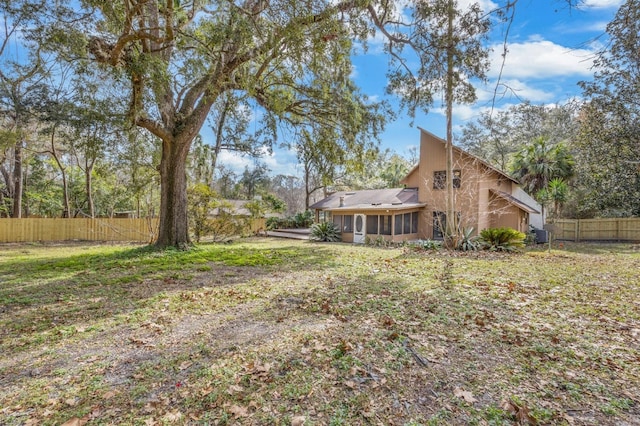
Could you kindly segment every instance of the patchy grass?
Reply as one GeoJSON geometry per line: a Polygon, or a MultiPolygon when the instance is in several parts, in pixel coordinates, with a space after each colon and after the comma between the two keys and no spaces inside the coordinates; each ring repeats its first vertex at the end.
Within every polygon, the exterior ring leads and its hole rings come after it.
{"type": "Polygon", "coordinates": [[[486,253],[426,253],[338,244],[258,239],[226,245],[203,245],[189,252],[157,251],[135,246],[4,246],[0,250],[0,424],[112,424],[415,425],[484,424],[640,424],[640,306],[639,291],[640,251],[630,245],[574,245],[513,255],[486,253]]]}

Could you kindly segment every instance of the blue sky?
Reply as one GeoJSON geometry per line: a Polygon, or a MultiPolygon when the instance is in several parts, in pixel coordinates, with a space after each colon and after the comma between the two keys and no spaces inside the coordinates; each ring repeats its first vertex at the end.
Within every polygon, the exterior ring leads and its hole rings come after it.
{"type": "MultiPolygon", "coordinates": [[[[603,44],[606,24],[613,18],[623,0],[584,0],[579,8],[569,8],[564,0],[519,0],[516,7],[515,16],[507,38],[508,52],[501,80],[515,91],[498,97],[496,108],[501,109],[527,100],[535,104],[561,104],[575,97],[580,98],[581,92],[576,82],[591,79],[593,55],[603,44]]],[[[411,119],[401,112],[395,121],[389,122],[381,139],[381,147],[407,156],[410,148],[420,142],[417,125],[441,137],[445,137],[445,117],[438,101],[428,114],[418,113],[414,121],[414,127],[410,126],[411,119]]],[[[364,93],[374,99],[388,99],[394,106],[398,102],[385,93],[388,57],[382,52],[382,38],[375,36],[370,41],[370,47],[367,54],[354,56],[355,69],[353,77],[364,93]]],[[[472,105],[459,105],[454,108],[454,130],[477,117],[482,110],[490,108],[501,64],[504,38],[504,27],[497,27],[492,34],[489,43],[492,48],[488,85],[476,86],[478,101],[472,105]]],[[[273,154],[262,159],[274,174],[301,175],[294,153],[276,148],[273,154]]],[[[252,159],[238,157],[224,153],[221,163],[240,171],[246,164],[252,164],[252,159]]],[[[490,0],[478,0],[486,11],[495,6],[490,0]]],[[[458,0],[460,4],[474,3],[474,0],[458,0]]]]}

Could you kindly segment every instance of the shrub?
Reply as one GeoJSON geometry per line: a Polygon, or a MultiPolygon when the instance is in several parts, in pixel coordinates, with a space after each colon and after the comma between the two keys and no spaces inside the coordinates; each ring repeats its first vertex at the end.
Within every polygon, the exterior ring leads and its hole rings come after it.
{"type": "Polygon", "coordinates": [[[523,247],[524,247],[525,234],[512,228],[505,227],[501,228],[488,228],[481,231],[480,238],[481,242],[486,249],[494,251],[514,251],[523,247]]]}
{"type": "Polygon", "coordinates": [[[394,242],[388,241],[382,236],[380,235],[376,236],[378,237],[372,238],[368,236],[365,237],[365,244],[377,247],[392,247],[394,242]]]}
{"type": "Polygon", "coordinates": [[[294,223],[296,228],[306,228],[312,225],[313,221],[313,214],[310,210],[306,210],[306,211],[301,213],[297,213],[293,218],[294,223]]]}
{"type": "Polygon", "coordinates": [[[251,220],[250,219],[238,218],[234,217],[230,214],[222,214],[215,218],[209,219],[208,224],[208,235],[212,236],[212,241],[217,242],[223,242],[228,241],[235,236],[244,236],[249,233],[251,220]]]}
{"type": "Polygon", "coordinates": [[[443,244],[442,241],[428,240],[420,240],[418,241],[404,242],[404,246],[408,247],[413,250],[419,250],[436,251],[441,249],[443,244]]]}
{"type": "Polygon", "coordinates": [[[310,226],[313,222],[313,213],[310,211],[306,211],[301,213],[297,213],[293,216],[282,218],[273,217],[267,219],[266,226],[268,230],[281,229],[302,228],[306,228],[310,226]]]}
{"type": "Polygon", "coordinates": [[[276,217],[270,217],[266,219],[265,225],[267,230],[270,230],[277,229],[281,220],[280,218],[276,217]]]}
{"type": "Polygon", "coordinates": [[[332,222],[323,222],[312,225],[310,231],[310,239],[314,241],[321,241],[334,242],[341,241],[341,236],[340,231],[336,224],[332,222]]]}
{"type": "Polygon", "coordinates": [[[188,198],[188,212],[190,229],[196,242],[199,243],[202,237],[210,235],[212,230],[211,220],[209,216],[212,209],[221,206],[217,194],[207,184],[198,184],[189,187],[187,192],[188,198]]]}

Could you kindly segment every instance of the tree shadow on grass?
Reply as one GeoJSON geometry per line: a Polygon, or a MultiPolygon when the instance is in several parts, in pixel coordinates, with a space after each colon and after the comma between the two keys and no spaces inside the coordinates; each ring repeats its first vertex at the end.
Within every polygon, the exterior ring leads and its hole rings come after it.
{"type": "Polygon", "coordinates": [[[54,253],[50,256],[5,258],[0,264],[0,346],[6,354],[29,349],[31,345],[62,338],[74,326],[85,328],[104,319],[108,319],[140,309],[162,297],[176,292],[196,290],[203,287],[218,287],[244,283],[278,271],[283,272],[321,267],[327,261],[320,246],[304,244],[267,246],[239,244],[223,245],[203,245],[188,251],[157,250],[152,247],[123,248],[111,247],[93,247],[82,254],[73,249],[68,256],[54,253]]]}

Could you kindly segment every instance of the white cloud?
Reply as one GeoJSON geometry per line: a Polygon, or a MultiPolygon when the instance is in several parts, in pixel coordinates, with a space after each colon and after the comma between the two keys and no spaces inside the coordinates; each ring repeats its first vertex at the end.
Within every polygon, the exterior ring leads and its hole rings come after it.
{"type": "Polygon", "coordinates": [[[479,4],[481,10],[488,12],[497,8],[497,4],[490,0],[458,0],[458,4],[460,9],[465,10],[469,9],[469,7],[475,3],[479,4]]]}
{"type": "MultiPolygon", "coordinates": [[[[594,52],[586,49],[571,49],[546,40],[541,40],[537,37],[529,41],[521,43],[508,43],[508,50],[502,75],[504,78],[517,79],[529,78],[540,79],[564,76],[587,76],[592,74],[590,69],[592,65],[594,52]]],[[[491,68],[488,74],[491,78],[499,75],[503,59],[502,54],[503,50],[502,45],[494,45],[492,53],[490,54],[491,68]]]]}
{"type": "Polygon", "coordinates": [[[231,169],[236,173],[242,173],[245,167],[251,167],[254,161],[248,156],[244,155],[244,156],[236,152],[224,150],[220,152],[217,163],[218,165],[223,166],[227,169],[231,169]]]}
{"type": "Polygon", "coordinates": [[[350,79],[354,80],[358,78],[359,76],[359,74],[358,69],[356,65],[352,65],[352,70],[350,75],[350,79]]]}
{"type": "MultiPolygon", "coordinates": [[[[274,176],[279,174],[292,175],[298,175],[300,172],[295,152],[290,150],[276,149],[270,154],[267,148],[263,148],[261,155],[258,161],[265,164],[270,171],[269,175],[274,176]]],[[[218,164],[232,170],[238,175],[242,174],[246,167],[250,169],[254,168],[255,161],[253,157],[236,152],[223,150],[220,154],[218,164]]]]}
{"type": "Polygon", "coordinates": [[[582,22],[578,25],[568,25],[563,27],[558,30],[565,34],[582,34],[586,32],[590,32],[601,33],[605,32],[607,24],[610,22],[606,20],[599,20],[601,21],[586,22],[582,22]]]}
{"type": "Polygon", "coordinates": [[[552,101],[557,97],[554,92],[533,86],[529,83],[518,79],[502,79],[496,88],[497,80],[493,81],[485,87],[476,87],[476,94],[478,98],[478,103],[485,103],[492,100],[495,96],[499,100],[507,98],[514,98],[536,102],[547,102],[552,101]]]}
{"type": "Polygon", "coordinates": [[[623,4],[625,0],[584,0],[584,7],[595,8],[617,8],[623,4]]]}

